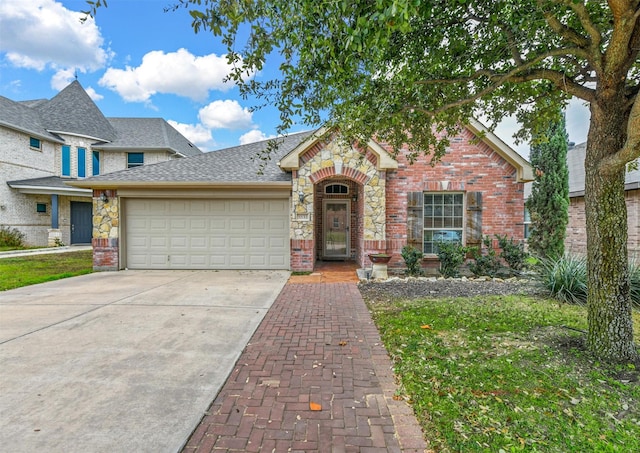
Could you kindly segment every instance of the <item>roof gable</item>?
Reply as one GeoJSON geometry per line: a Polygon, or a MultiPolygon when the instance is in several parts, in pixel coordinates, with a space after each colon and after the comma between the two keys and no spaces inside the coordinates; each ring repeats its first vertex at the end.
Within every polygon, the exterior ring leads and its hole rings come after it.
{"type": "Polygon", "coordinates": [[[117,137],[117,132],[102,113],[77,80],[75,80],[47,102],[39,103],[33,107],[41,115],[43,123],[48,131],[72,134],[95,138],[104,141],[114,141],[117,137]]]}
{"type": "Polygon", "coordinates": [[[473,134],[477,136],[486,144],[516,169],[519,182],[528,182],[534,180],[533,169],[527,160],[521,156],[513,149],[492,132],[487,129],[482,123],[472,118],[466,126],[473,134]]]}
{"type": "MultiPolygon", "coordinates": [[[[295,170],[300,168],[300,157],[313,147],[319,141],[325,138],[330,133],[330,129],[326,127],[322,127],[310,135],[290,152],[282,158],[278,164],[283,170],[295,170]]],[[[370,140],[367,144],[367,148],[371,151],[378,157],[377,162],[377,169],[382,170],[398,168],[398,163],[385,149],[374,141],[370,140]]]]}
{"type": "Polygon", "coordinates": [[[181,134],[166,121],[162,118],[107,118],[117,133],[117,138],[111,142],[102,144],[93,145],[93,148],[103,150],[167,150],[183,156],[189,156],[198,155],[202,153],[200,149],[181,134]]]}

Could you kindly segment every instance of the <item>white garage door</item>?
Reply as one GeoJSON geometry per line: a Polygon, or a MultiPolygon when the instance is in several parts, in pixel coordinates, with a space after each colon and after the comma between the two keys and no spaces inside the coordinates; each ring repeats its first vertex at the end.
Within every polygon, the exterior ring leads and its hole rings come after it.
{"type": "Polygon", "coordinates": [[[126,199],[125,204],[126,244],[126,266],[131,269],[289,269],[289,203],[288,199],[262,200],[236,200],[126,199]]]}

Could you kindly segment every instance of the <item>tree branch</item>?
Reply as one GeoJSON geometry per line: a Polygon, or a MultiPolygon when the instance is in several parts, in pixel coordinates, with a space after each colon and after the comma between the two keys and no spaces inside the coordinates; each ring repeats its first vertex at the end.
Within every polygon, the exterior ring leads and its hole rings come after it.
{"type": "Polygon", "coordinates": [[[474,102],[495,90],[505,83],[510,82],[524,82],[536,80],[550,80],[559,88],[567,93],[590,102],[593,98],[594,91],[579,84],[562,72],[542,68],[538,69],[532,68],[546,58],[570,55],[575,55],[586,58],[585,52],[577,47],[569,49],[554,49],[539,55],[524,64],[517,66],[507,73],[498,73],[483,69],[477,71],[469,77],[462,77],[450,79],[434,79],[418,81],[417,84],[424,84],[428,85],[443,84],[453,85],[464,84],[486,77],[494,83],[468,98],[449,104],[444,109],[440,108],[433,112],[438,112],[474,102]]]}
{"type": "Polygon", "coordinates": [[[575,30],[565,25],[550,12],[544,9],[542,0],[537,0],[538,6],[543,12],[544,18],[552,29],[561,36],[581,48],[585,48],[589,46],[592,40],[586,38],[575,30]]]}
{"type": "Polygon", "coordinates": [[[636,93],[627,125],[627,138],[622,148],[616,153],[606,157],[600,162],[599,167],[600,171],[604,172],[618,170],[634,160],[640,158],[640,98],[636,93]]]}

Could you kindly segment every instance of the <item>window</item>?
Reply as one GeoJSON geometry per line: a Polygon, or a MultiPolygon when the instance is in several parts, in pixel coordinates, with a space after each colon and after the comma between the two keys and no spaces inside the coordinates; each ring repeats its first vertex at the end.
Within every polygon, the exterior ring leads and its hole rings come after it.
{"type": "Polygon", "coordinates": [[[144,153],[127,153],[127,168],[132,168],[136,167],[141,166],[144,164],[144,153]]]}
{"type": "Polygon", "coordinates": [[[37,150],[41,150],[42,145],[41,140],[33,137],[30,137],[30,148],[37,150]]]}
{"type": "Polygon", "coordinates": [[[525,207],[524,212],[524,238],[527,240],[531,233],[531,218],[529,210],[525,207]]]}
{"type": "Polygon", "coordinates": [[[44,203],[37,203],[36,206],[36,212],[39,213],[45,214],[47,211],[47,205],[44,203]]]}
{"type": "Polygon", "coordinates": [[[332,185],[327,185],[325,188],[325,194],[348,194],[348,186],[343,184],[330,184],[332,185]]]}
{"type": "Polygon", "coordinates": [[[78,168],[77,175],[80,179],[86,177],[86,149],[84,148],[79,147],[77,150],[77,160],[78,168]]]}
{"type": "Polygon", "coordinates": [[[71,151],[70,146],[62,146],[62,176],[71,176],[71,151]]]}
{"type": "Polygon", "coordinates": [[[462,193],[424,193],[423,216],[423,250],[425,254],[437,254],[438,250],[437,246],[438,242],[455,242],[462,243],[463,238],[464,212],[464,198],[462,193]]]}
{"type": "Polygon", "coordinates": [[[95,176],[100,174],[100,153],[97,151],[93,151],[92,154],[92,175],[95,176]]]}

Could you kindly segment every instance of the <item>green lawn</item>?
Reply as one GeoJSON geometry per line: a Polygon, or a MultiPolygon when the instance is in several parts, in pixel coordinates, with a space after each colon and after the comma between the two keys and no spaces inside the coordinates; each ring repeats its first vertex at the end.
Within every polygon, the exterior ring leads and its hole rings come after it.
{"type": "MultiPolygon", "coordinates": [[[[634,365],[606,365],[593,360],[584,352],[582,331],[586,330],[586,310],[583,306],[560,305],[556,302],[520,296],[497,296],[463,299],[368,302],[385,344],[393,359],[400,386],[397,396],[410,402],[435,452],[623,452],[640,451],[640,370],[634,365]]],[[[635,335],[640,341],[640,313],[634,312],[635,335]]]]}
{"type": "Polygon", "coordinates": [[[0,291],[16,288],[49,281],[85,274],[92,272],[92,250],[85,251],[45,254],[39,255],[0,259],[0,291]]]}

